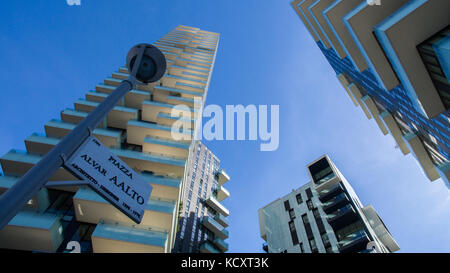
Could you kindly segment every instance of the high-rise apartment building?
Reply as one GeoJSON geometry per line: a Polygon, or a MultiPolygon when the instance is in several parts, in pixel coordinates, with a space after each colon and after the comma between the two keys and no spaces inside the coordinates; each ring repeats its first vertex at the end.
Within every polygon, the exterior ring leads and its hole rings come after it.
{"type": "Polygon", "coordinates": [[[210,150],[200,141],[195,141],[193,148],[187,167],[188,173],[184,185],[180,217],[174,252],[185,252],[219,253],[228,251],[228,245],[225,241],[228,237],[228,220],[229,210],[220,203],[222,201],[230,195],[228,190],[222,185],[230,179],[225,171],[220,168],[220,161],[214,153],[210,150]]]}
{"type": "Polygon", "coordinates": [[[277,199],[259,210],[260,235],[267,242],[262,246],[266,252],[275,253],[353,253],[357,252],[366,253],[375,252],[388,253],[400,250],[398,245],[377,213],[371,205],[363,206],[353,189],[328,156],[323,156],[307,166],[311,181],[283,197],[277,199]]]}
{"type": "Polygon", "coordinates": [[[411,153],[417,160],[428,178],[433,181],[441,177],[449,188],[450,168],[450,28],[450,2],[445,0],[295,0],[291,4],[336,73],[338,78],[355,106],[360,106],[368,119],[373,119],[384,135],[391,134],[400,150],[405,155],[411,153]]]}
{"type": "MultiPolygon", "coordinates": [[[[101,124],[93,131],[93,135],[150,183],[153,188],[141,224],[137,225],[88,187],[64,187],[42,188],[0,233],[0,249],[8,249],[49,252],[63,252],[75,245],[75,251],[88,252],[171,252],[174,246],[182,191],[188,171],[185,167],[191,151],[192,130],[175,132],[177,138],[184,137],[180,140],[175,140],[171,131],[171,125],[178,120],[170,115],[174,105],[185,105],[193,119],[182,119],[187,124],[193,124],[196,117],[200,115],[200,105],[194,103],[194,98],[198,97],[203,103],[206,97],[215,59],[220,34],[180,25],[153,44],[163,52],[167,60],[167,71],[160,81],[146,85],[139,84],[112,110],[101,124]]],[[[121,67],[93,90],[86,93],[85,97],[76,101],[73,109],[62,110],[60,119],[54,119],[45,124],[45,134],[34,133],[25,140],[26,151],[11,150],[0,158],[0,162],[3,172],[0,177],[0,193],[8,189],[66,135],[102,101],[109,95],[122,80],[129,76],[126,67],[121,67]]],[[[61,167],[50,180],[55,181],[69,181],[77,179],[61,167]]]]}

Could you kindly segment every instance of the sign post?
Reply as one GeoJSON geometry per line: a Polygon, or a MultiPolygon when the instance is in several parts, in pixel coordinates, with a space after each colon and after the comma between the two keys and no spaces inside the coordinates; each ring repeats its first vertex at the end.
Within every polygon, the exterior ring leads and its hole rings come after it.
{"type": "Polygon", "coordinates": [[[140,223],[144,214],[145,206],[153,188],[135,172],[94,137],[90,136],[78,150],[65,164],[65,168],[72,172],[75,176],[88,182],[90,187],[93,189],[117,208],[137,223],[140,223]]]}
{"type": "MultiPolygon", "coordinates": [[[[128,79],[122,81],[120,85],[81,122],[15,184],[0,196],[0,230],[7,225],[10,221],[41,188],[45,186],[48,181],[51,177],[60,167],[65,166],[69,169],[67,162],[77,162],[73,155],[78,154],[80,148],[90,143],[92,139],[92,132],[114,107],[136,84],[138,80],[145,84],[159,80],[164,75],[166,68],[166,61],[164,56],[159,49],[151,45],[145,44],[139,44],[132,48],[127,55],[127,65],[130,75],[128,79]]],[[[126,202],[131,202],[125,197],[121,196],[122,206],[113,202],[104,195],[102,191],[96,190],[125,213],[123,203],[129,206],[129,210],[126,210],[126,214],[139,223],[142,218],[142,207],[126,202]]],[[[136,190],[143,194],[151,193],[151,187],[137,186],[136,190]]],[[[77,175],[76,170],[71,170],[77,175]]],[[[139,182],[135,185],[143,185],[139,182]]],[[[103,186],[109,190],[109,187],[103,186]]],[[[143,201],[139,198],[139,202],[143,201]]]]}

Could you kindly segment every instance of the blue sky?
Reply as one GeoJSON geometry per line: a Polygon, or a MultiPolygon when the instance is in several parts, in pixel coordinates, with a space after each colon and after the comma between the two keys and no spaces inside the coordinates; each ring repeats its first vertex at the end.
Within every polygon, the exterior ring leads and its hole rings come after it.
{"type": "Polygon", "coordinates": [[[81,6],[68,6],[65,0],[4,1],[0,14],[0,79],[2,86],[0,101],[0,155],[6,154],[12,148],[24,149],[24,139],[34,132],[44,132],[43,125],[52,118],[59,118],[60,110],[73,107],[73,102],[124,64],[127,51],[132,46],[141,42],[152,43],[179,24],[193,26],[221,34],[217,57],[206,104],[280,105],[280,148],[273,152],[260,152],[257,141],[217,141],[205,142],[220,158],[231,179],[226,185],[232,196],[223,202],[230,210],[230,252],[260,252],[263,241],[259,235],[257,210],[272,201],[309,181],[305,165],[327,153],[354,188],[364,205],[372,204],[378,212],[400,246],[402,252],[450,252],[449,214],[450,194],[441,181],[429,182],[411,155],[402,156],[391,136],[383,136],[373,120],[367,120],[361,109],[355,107],[337,80],[333,71],[287,0],[224,0],[220,1],[202,0],[140,0],[81,0],[81,6]]]}

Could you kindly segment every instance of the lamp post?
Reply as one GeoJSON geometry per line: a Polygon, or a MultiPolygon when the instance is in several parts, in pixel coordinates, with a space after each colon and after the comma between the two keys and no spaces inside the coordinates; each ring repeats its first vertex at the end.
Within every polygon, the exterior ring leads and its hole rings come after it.
{"type": "Polygon", "coordinates": [[[77,150],[92,133],[97,126],[107,115],[113,108],[128,92],[134,88],[138,81],[146,84],[152,82],[159,80],[164,74],[166,69],[166,61],[164,56],[160,50],[153,45],[145,44],[139,44],[130,49],[126,59],[129,72],[129,77],[121,82],[121,84],[78,125],[17,182],[9,189],[0,196],[0,230],[7,225],[10,221],[43,186],[47,183],[49,179],[77,150]]]}

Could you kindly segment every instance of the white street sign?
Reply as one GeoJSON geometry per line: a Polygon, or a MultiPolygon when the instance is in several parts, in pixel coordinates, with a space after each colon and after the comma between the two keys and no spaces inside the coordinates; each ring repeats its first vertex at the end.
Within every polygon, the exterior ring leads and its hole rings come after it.
{"type": "Polygon", "coordinates": [[[152,190],[151,185],[144,180],[134,171],[107,148],[103,145],[95,137],[91,136],[80,147],[69,159],[65,164],[65,167],[80,179],[88,181],[90,186],[113,205],[129,217],[134,221],[139,224],[143,217],[146,205],[152,190]]]}

